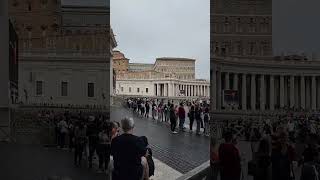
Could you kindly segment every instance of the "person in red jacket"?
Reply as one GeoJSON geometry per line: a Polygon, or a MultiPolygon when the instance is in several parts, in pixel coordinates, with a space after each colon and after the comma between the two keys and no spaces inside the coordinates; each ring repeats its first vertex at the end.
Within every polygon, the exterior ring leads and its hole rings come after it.
{"type": "Polygon", "coordinates": [[[219,148],[219,152],[220,172],[221,180],[240,180],[241,174],[241,162],[239,150],[236,148],[232,141],[233,139],[232,132],[226,132],[224,139],[225,139],[225,143],[222,143],[219,148]]]}
{"type": "Polygon", "coordinates": [[[178,110],[179,123],[179,127],[180,131],[184,131],[184,125],[186,113],[184,108],[183,103],[180,103],[180,106],[178,110]]]}

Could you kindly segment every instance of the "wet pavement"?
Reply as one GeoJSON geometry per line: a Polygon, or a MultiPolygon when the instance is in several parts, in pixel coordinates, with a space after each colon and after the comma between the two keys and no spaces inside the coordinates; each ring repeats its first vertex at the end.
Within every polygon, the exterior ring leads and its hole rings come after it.
{"type": "Polygon", "coordinates": [[[153,149],[154,157],[178,171],[182,173],[185,173],[191,170],[205,162],[209,160],[209,137],[199,136],[194,133],[186,132],[176,134],[172,134],[170,130],[170,126],[164,123],[158,122],[151,119],[141,118],[127,109],[119,107],[112,107],[111,116],[111,120],[120,121],[124,117],[133,117],[135,121],[135,127],[134,132],[136,135],[148,137],[149,143],[153,149]]]}

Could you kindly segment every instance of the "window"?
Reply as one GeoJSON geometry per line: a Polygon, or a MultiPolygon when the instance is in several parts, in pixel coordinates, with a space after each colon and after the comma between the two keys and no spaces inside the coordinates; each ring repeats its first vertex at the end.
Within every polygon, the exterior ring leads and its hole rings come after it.
{"type": "Polygon", "coordinates": [[[68,82],[61,82],[61,96],[68,96],[68,82]]]}
{"type": "Polygon", "coordinates": [[[88,83],[88,97],[94,97],[94,83],[88,83]]]}
{"type": "Polygon", "coordinates": [[[148,93],[148,88],[146,88],[146,93],[148,93]]]}
{"type": "Polygon", "coordinates": [[[36,81],[36,95],[43,95],[43,81],[36,81]]]}
{"type": "Polygon", "coordinates": [[[137,88],[137,92],[139,93],[140,92],[140,88],[137,88]]]}
{"type": "Polygon", "coordinates": [[[131,94],[131,87],[129,87],[129,91],[131,94]]]}
{"type": "Polygon", "coordinates": [[[121,92],[123,92],[124,88],[122,86],[121,88],[121,92]]]}

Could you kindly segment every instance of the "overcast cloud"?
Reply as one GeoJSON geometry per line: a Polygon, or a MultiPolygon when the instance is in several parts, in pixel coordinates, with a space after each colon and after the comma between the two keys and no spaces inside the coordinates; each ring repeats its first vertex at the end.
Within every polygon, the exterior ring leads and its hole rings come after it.
{"type": "Polygon", "coordinates": [[[153,63],[157,57],[183,57],[196,59],[196,74],[197,78],[204,78],[209,79],[210,57],[210,13],[209,0],[111,0],[111,24],[115,34],[118,45],[117,49],[123,52],[129,58],[131,62],[153,63]]]}
{"type": "MultiPolygon", "coordinates": [[[[175,57],[184,57],[197,59],[196,66],[196,73],[198,78],[209,78],[210,27],[209,6],[210,0],[111,0],[111,23],[115,33],[118,44],[118,49],[124,52],[127,57],[131,59],[131,62],[139,62],[150,63],[154,62],[155,58],[168,56],[175,57]]],[[[320,58],[320,48],[319,44],[320,40],[319,32],[320,32],[319,15],[320,0],[314,0],[303,1],[299,0],[285,0],[277,1],[273,0],[273,48],[276,55],[282,52],[295,53],[300,53],[305,52],[309,54],[316,51],[320,58]]]]}

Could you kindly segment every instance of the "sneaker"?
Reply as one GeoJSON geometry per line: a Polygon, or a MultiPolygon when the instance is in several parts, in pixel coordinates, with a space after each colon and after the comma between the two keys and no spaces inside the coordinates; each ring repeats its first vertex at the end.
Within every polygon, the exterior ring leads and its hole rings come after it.
{"type": "Polygon", "coordinates": [[[179,132],[173,131],[173,134],[177,134],[179,132]]]}

